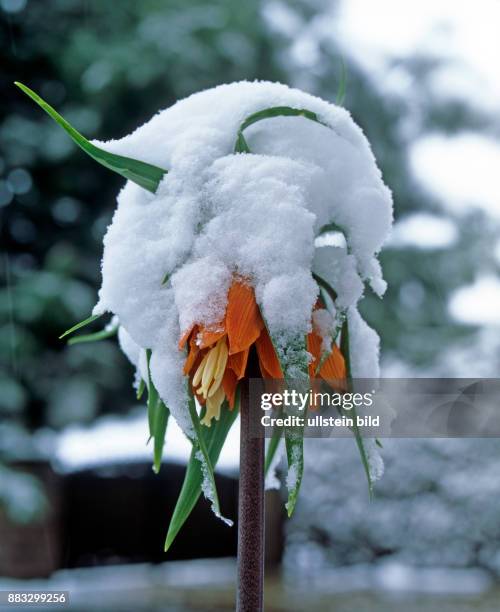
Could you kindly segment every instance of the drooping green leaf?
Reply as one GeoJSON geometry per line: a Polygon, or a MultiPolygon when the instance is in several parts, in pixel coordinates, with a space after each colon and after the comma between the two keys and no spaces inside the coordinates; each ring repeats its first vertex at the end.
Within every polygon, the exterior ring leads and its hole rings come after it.
{"type": "Polygon", "coordinates": [[[152,352],[149,348],[146,352],[148,380],[147,382],[148,396],[147,402],[148,420],[150,439],[154,437],[154,430],[157,410],[161,401],[158,393],[153,383],[152,382],[150,370],[150,361],[152,352]]]}
{"type": "MultiPolygon", "coordinates": [[[[353,431],[367,480],[370,499],[373,495],[373,482],[371,476],[368,458],[364,444],[364,440],[360,433],[357,423],[357,414],[354,406],[350,411],[354,422],[353,431]]],[[[341,334],[341,345],[340,349],[344,358],[345,363],[348,387],[350,390],[352,387],[352,379],[350,353],[349,332],[348,319],[346,318],[343,324],[341,334]]]]}
{"type": "MultiPolygon", "coordinates": [[[[196,456],[197,449],[193,446],[185,477],[181,491],[169,525],[165,543],[165,552],[169,549],[178,533],[194,508],[202,492],[203,475],[200,463],[196,456]]],[[[228,434],[238,414],[239,399],[237,395],[234,409],[230,411],[227,402],[222,405],[220,419],[209,428],[204,427],[202,431],[205,439],[208,452],[212,465],[216,465],[221,451],[228,434]]]]}
{"type": "Polygon", "coordinates": [[[118,330],[118,326],[114,326],[109,329],[104,329],[100,331],[95,333],[82,335],[72,338],[68,341],[68,345],[74,345],[76,344],[94,342],[104,340],[112,337],[116,335],[118,330]]]}
{"type": "Polygon", "coordinates": [[[303,474],[304,464],[303,443],[304,427],[285,428],[285,440],[288,468],[287,480],[288,500],[285,505],[289,517],[291,517],[294,511],[300,490],[303,474]]]}
{"type": "Polygon", "coordinates": [[[285,106],[278,106],[276,107],[272,107],[258,111],[252,114],[244,120],[240,127],[240,132],[243,132],[247,128],[253,124],[264,119],[272,118],[280,116],[302,116],[308,119],[329,127],[328,125],[320,119],[317,114],[307,109],[301,109],[285,106]]]}
{"type": "MultiPolygon", "coordinates": [[[[285,384],[302,387],[309,385],[309,354],[307,350],[307,337],[303,335],[298,335],[292,340],[288,339],[286,345],[281,344],[270,334],[271,339],[285,379],[285,384]]],[[[294,511],[301,485],[304,467],[303,446],[304,426],[286,426],[284,430],[285,443],[288,466],[288,472],[286,482],[288,493],[288,500],[285,505],[289,518],[294,511]]],[[[300,414],[306,419],[306,409],[300,414]]]]}
{"type": "Polygon", "coordinates": [[[154,444],[154,458],[153,469],[155,473],[159,473],[161,465],[166,431],[170,412],[166,405],[160,399],[155,412],[155,418],[153,430],[154,444]]]}
{"type": "Polygon", "coordinates": [[[146,385],[144,379],[141,378],[138,385],[136,396],[137,400],[140,400],[143,394],[146,387],[146,385]]]}
{"type": "Polygon", "coordinates": [[[346,233],[344,229],[337,224],[333,222],[326,224],[321,227],[317,235],[320,236],[330,233],[336,232],[341,233],[345,236],[346,233]]]}
{"type": "Polygon", "coordinates": [[[238,133],[234,151],[236,153],[250,153],[250,150],[246,140],[240,130],[238,133]]]}
{"type": "Polygon", "coordinates": [[[150,366],[152,352],[149,348],[146,352],[147,368],[147,383],[148,397],[147,404],[148,416],[149,438],[148,442],[153,438],[153,453],[154,457],[153,464],[153,469],[156,474],[160,471],[162,457],[166,431],[170,412],[168,408],[161,399],[151,377],[150,366]]]}
{"type": "Polygon", "coordinates": [[[337,92],[336,99],[336,105],[342,106],[345,99],[346,92],[347,86],[347,70],[346,65],[342,57],[341,59],[341,76],[337,92]]]}
{"type": "Polygon", "coordinates": [[[76,324],[72,327],[67,330],[61,335],[60,334],[59,339],[61,339],[86,326],[88,325],[102,316],[102,314],[97,314],[99,315],[92,315],[84,320],[76,324]]]}
{"type": "Polygon", "coordinates": [[[252,114],[245,119],[239,128],[234,149],[235,152],[245,152],[249,154],[250,150],[246,141],[243,136],[243,131],[250,126],[261,120],[283,116],[300,116],[320,124],[330,129],[333,129],[329,125],[320,119],[317,114],[307,109],[301,109],[285,106],[278,106],[276,107],[272,107],[258,111],[252,114]]]}
{"type": "MultiPolygon", "coordinates": [[[[321,295],[326,306],[327,303],[324,297],[324,292],[329,297],[334,305],[337,298],[337,293],[330,284],[319,275],[313,272],[312,275],[314,279],[320,288],[321,295]]],[[[326,360],[331,353],[331,351],[323,351],[315,369],[315,376],[319,373],[326,360]]],[[[332,348],[336,340],[340,327],[340,323],[337,323],[331,333],[332,348]]],[[[344,316],[342,312],[336,312],[336,319],[342,322],[344,316]]]]}
{"type": "Polygon", "coordinates": [[[53,119],[64,129],[77,145],[96,161],[111,170],[151,192],[155,193],[160,183],[167,171],[145,162],[108,152],[96,146],[90,142],[82,135],[54,109],[37,94],[29,88],[21,83],[15,81],[15,85],[33,100],[53,119]]]}
{"type": "Polygon", "coordinates": [[[313,272],[312,274],[313,278],[320,287],[324,289],[334,303],[338,297],[336,292],[327,281],[317,274],[313,272]]]}
{"type": "Polygon", "coordinates": [[[193,447],[196,448],[196,457],[200,463],[201,469],[207,486],[210,490],[210,500],[212,503],[212,510],[219,518],[223,518],[220,511],[220,505],[216,488],[213,465],[207,447],[204,431],[205,427],[201,425],[199,417],[196,408],[195,400],[193,394],[189,392],[188,406],[192,424],[195,432],[195,437],[192,441],[193,447]]]}

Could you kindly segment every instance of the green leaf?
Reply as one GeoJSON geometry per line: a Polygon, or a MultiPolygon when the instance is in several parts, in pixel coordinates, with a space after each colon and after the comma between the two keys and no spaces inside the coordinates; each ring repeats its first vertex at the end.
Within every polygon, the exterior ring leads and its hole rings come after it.
{"type": "Polygon", "coordinates": [[[170,412],[166,405],[160,400],[156,409],[153,431],[154,443],[154,460],[153,469],[155,473],[159,473],[161,465],[166,431],[170,412]]]}
{"type": "Polygon", "coordinates": [[[341,76],[337,93],[336,100],[336,105],[342,106],[345,98],[347,86],[347,70],[346,65],[342,57],[341,60],[341,76]]]}
{"type": "Polygon", "coordinates": [[[118,326],[115,326],[109,329],[104,329],[100,331],[95,333],[82,335],[72,338],[68,341],[68,345],[73,345],[83,343],[94,342],[103,340],[112,337],[116,335],[118,330],[118,326]]]}
{"type": "MultiPolygon", "coordinates": [[[[147,408],[148,412],[149,440],[153,439],[154,445],[154,454],[153,469],[156,474],[160,471],[162,457],[165,437],[170,412],[167,406],[163,402],[160,397],[157,390],[152,381],[150,370],[150,362],[152,354],[151,350],[147,349],[146,353],[147,363],[147,385],[148,393],[147,408]]],[[[143,390],[140,389],[142,395],[143,390]]]]}
{"type": "Polygon", "coordinates": [[[287,484],[288,492],[288,500],[285,506],[289,517],[291,517],[295,508],[301,485],[303,474],[304,465],[303,444],[304,427],[289,428],[285,429],[285,441],[288,466],[287,484]]]}
{"type": "Polygon", "coordinates": [[[111,170],[151,192],[155,193],[160,183],[167,171],[142,161],[137,160],[119,155],[110,153],[94,145],[90,142],[74,128],[58,113],[47,103],[31,89],[19,82],[14,84],[33,100],[67,132],[74,142],[96,161],[111,170]]]}
{"type": "Polygon", "coordinates": [[[326,123],[320,120],[317,114],[307,109],[301,109],[285,106],[279,106],[275,107],[272,107],[255,112],[244,120],[240,127],[240,133],[253,124],[261,120],[281,116],[302,116],[308,119],[329,127],[326,123]]]}
{"type": "MultiPolygon", "coordinates": [[[[165,552],[169,549],[178,533],[191,513],[202,492],[203,475],[200,463],[196,456],[197,448],[193,447],[182,488],[168,528],[165,544],[165,552]]],[[[227,402],[222,405],[220,419],[209,428],[202,428],[208,452],[212,465],[216,465],[221,451],[228,434],[237,416],[239,401],[237,396],[234,409],[230,411],[227,402]]]]}
{"type": "MultiPolygon", "coordinates": [[[[355,406],[350,411],[354,422],[353,431],[366,476],[368,485],[370,500],[373,496],[373,484],[370,472],[370,468],[363,439],[360,433],[357,423],[357,416],[355,406]]],[[[340,349],[345,361],[348,388],[352,388],[352,380],[350,354],[348,318],[343,323],[341,334],[341,345],[340,349]]]]}
{"type": "Polygon", "coordinates": [[[283,428],[275,426],[273,430],[273,433],[268,445],[267,451],[266,451],[264,471],[266,477],[272,464],[274,458],[276,454],[283,432],[283,428]]]}
{"type": "Polygon", "coordinates": [[[246,141],[246,140],[241,132],[239,130],[235,146],[234,152],[237,153],[250,153],[250,150],[246,141]]]}
{"type": "Polygon", "coordinates": [[[317,235],[320,236],[329,233],[336,232],[341,233],[345,236],[346,233],[342,227],[341,227],[337,224],[333,222],[331,222],[321,227],[317,235]]]}
{"type": "Polygon", "coordinates": [[[206,427],[201,425],[199,417],[196,408],[195,400],[193,394],[189,393],[188,407],[192,423],[195,433],[195,438],[192,440],[193,446],[197,450],[196,455],[203,473],[206,478],[212,495],[211,499],[213,512],[220,518],[222,518],[215,480],[213,467],[206,443],[205,434],[202,430],[206,427]]]}
{"type": "MultiPolygon", "coordinates": [[[[309,354],[307,350],[307,336],[299,335],[282,347],[270,333],[271,340],[275,349],[286,382],[293,386],[309,385],[309,374],[308,370],[309,360],[309,354]]],[[[285,443],[288,466],[287,484],[288,494],[288,500],[285,505],[289,517],[293,514],[301,486],[304,466],[303,446],[304,426],[294,426],[284,428],[285,443]]],[[[301,415],[306,417],[305,409],[301,415]]]]}
{"type": "Polygon", "coordinates": [[[313,272],[312,274],[313,278],[320,287],[326,291],[326,292],[334,303],[336,303],[335,302],[337,298],[337,294],[336,292],[327,281],[317,274],[313,272]]]}
{"type": "Polygon", "coordinates": [[[59,335],[59,340],[78,330],[88,325],[102,316],[102,314],[97,314],[99,315],[92,315],[86,319],[78,323],[69,329],[64,332],[60,337],[59,335]]]}
{"type": "Polygon", "coordinates": [[[280,116],[301,116],[331,129],[331,127],[320,119],[317,114],[307,109],[301,109],[285,106],[278,106],[276,107],[272,107],[258,111],[252,114],[245,119],[239,128],[234,149],[235,152],[240,152],[249,153],[250,150],[246,141],[243,136],[243,131],[248,127],[259,121],[280,116]]]}
{"type": "Polygon", "coordinates": [[[138,386],[136,396],[138,400],[140,400],[144,392],[146,385],[144,379],[141,378],[138,386]]]}
{"type": "Polygon", "coordinates": [[[150,439],[154,437],[154,433],[156,414],[160,401],[159,395],[152,381],[150,371],[150,361],[152,352],[149,348],[146,352],[148,381],[147,380],[148,398],[147,403],[149,431],[150,439]]]}

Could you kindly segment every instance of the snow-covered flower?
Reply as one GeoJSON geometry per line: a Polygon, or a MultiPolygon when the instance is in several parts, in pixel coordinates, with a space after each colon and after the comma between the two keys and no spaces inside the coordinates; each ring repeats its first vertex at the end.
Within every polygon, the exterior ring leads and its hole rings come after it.
{"type": "MultiPolygon", "coordinates": [[[[128,179],[105,237],[100,295],[92,316],[70,332],[108,313],[115,317],[112,326],[95,335],[97,340],[118,332],[120,345],[136,368],[138,390],[148,389],[149,434],[154,440],[154,468],[159,470],[168,418],[172,414],[194,447],[182,492],[167,537],[168,548],[202,491],[220,516],[213,469],[237,412],[236,387],[246,373],[250,351],[255,350],[263,377],[306,380],[310,377],[337,378],[377,378],[379,337],[362,319],[357,307],[367,284],[379,297],[386,291],[378,256],[392,224],[392,197],[383,180],[367,139],[345,109],[283,84],[263,82],[226,84],[191,96],[160,112],[133,133],[117,141],[90,143],[25,85],[19,86],[51,115],[91,157],[128,179]]],[[[285,431],[289,514],[293,511],[300,486],[303,467],[302,433],[285,431]]],[[[367,452],[359,435],[357,441],[369,482],[375,451],[367,452]]]]}

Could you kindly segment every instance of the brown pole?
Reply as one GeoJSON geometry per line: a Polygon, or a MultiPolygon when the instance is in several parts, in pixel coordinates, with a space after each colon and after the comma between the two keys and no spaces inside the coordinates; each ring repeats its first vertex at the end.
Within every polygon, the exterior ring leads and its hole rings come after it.
{"type": "MultiPolygon", "coordinates": [[[[241,420],[240,433],[240,465],[239,488],[238,531],[238,573],[237,596],[237,612],[263,612],[264,551],[264,438],[252,438],[250,428],[251,417],[255,418],[255,414],[250,414],[249,380],[246,378],[242,383],[240,409],[241,420]]],[[[247,377],[258,376],[255,355],[250,355],[247,377]]]]}

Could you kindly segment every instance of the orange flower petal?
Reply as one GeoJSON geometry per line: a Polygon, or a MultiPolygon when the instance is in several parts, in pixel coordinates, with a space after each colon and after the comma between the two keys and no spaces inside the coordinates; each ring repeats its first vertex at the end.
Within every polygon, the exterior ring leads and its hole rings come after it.
{"type": "Polygon", "coordinates": [[[320,336],[314,332],[310,332],[307,337],[307,348],[308,352],[312,355],[313,359],[309,364],[309,375],[312,379],[315,375],[315,371],[321,355],[321,350],[322,340],[320,336]]]}
{"type": "Polygon", "coordinates": [[[196,335],[197,329],[197,325],[193,325],[193,326],[184,331],[184,332],[181,337],[178,344],[179,349],[183,349],[188,339],[192,332],[196,332],[193,334],[196,335]]]}
{"type": "Polygon", "coordinates": [[[235,397],[238,380],[235,373],[230,369],[226,368],[222,380],[222,385],[226,396],[228,400],[229,406],[231,410],[234,408],[235,397]]]}
{"type": "Polygon", "coordinates": [[[261,372],[263,377],[272,378],[282,378],[283,375],[279,361],[267,330],[264,330],[257,339],[256,346],[261,372]]]}
{"type": "Polygon", "coordinates": [[[240,281],[234,281],[230,288],[228,295],[228,303],[225,320],[229,341],[229,354],[238,353],[247,349],[257,340],[264,325],[255,297],[253,289],[247,284],[240,281]]]}
{"type": "Polygon", "coordinates": [[[346,370],[344,357],[343,357],[339,348],[334,343],[332,351],[323,364],[319,373],[320,377],[327,381],[331,380],[344,381],[346,378],[346,370]]]}
{"type": "Polygon", "coordinates": [[[250,349],[247,349],[238,353],[234,353],[229,356],[227,364],[227,368],[231,369],[235,374],[239,381],[244,376],[248,360],[249,352],[250,349]]]}
{"type": "Polygon", "coordinates": [[[221,323],[215,326],[208,328],[201,328],[198,339],[199,343],[199,348],[202,349],[207,348],[213,345],[222,337],[226,334],[226,330],[224,329],[224,325],[225,324],[221,323]]]}

